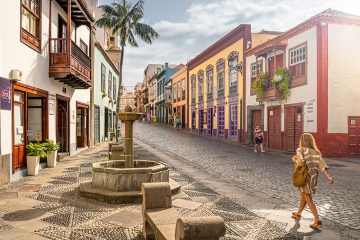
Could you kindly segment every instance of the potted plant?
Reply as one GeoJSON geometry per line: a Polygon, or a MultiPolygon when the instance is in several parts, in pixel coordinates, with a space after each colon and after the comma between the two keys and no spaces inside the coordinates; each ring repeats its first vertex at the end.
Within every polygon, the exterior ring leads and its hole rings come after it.
{"type": "Polygon", "coordinates": [[[288,69],[285,67],[284,67],[276,70],[276,72],[272,80],[271,81],[277,84],[277,88],[281,91],[286,102],[289,96],[289,85],[292,78],[289,73],[288,69]]]}
{"type": "Polygon", "coordinates": [[[54,143],[54,141],[52,140],[48,140],[48,139],[42,144],[43,146],[45,151],[48,156],[47,157],[47,166],[50,167],[54,167],[56,166],[57,158],[57,152],[60,148],[60,144],[58,143],[54,143]]]}
{"type": "Polygon", "coordinates": [[[46,157],[46,153],[44,148],[42,144],[38,142],[36,143],[29,142],[26,147],[27,149],[27,163],[28,175],[36,175],[38,174],[40,159],[46,157]]]}
{"type": "Polygon", "coordinates": [[[260,72],[256,78],[253,82],[252,84],[252,88],[256,91],[257,96],[261,101],[263,97],[263,90],[265,89],[266,85],[265,81],[269,78],[269,73],[267,72],[260,72]]]}

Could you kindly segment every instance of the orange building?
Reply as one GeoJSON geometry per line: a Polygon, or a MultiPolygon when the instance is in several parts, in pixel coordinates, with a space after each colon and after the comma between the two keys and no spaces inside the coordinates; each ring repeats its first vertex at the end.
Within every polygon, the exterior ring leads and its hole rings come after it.
{"type": "Polygon", "coordinates": [[[187,93],[186,89],[187,83],[187,66],[182,67],[178,72],[171,76],[172,82],[172,97],[171,95],[172,103],[172,111],[175,116],[179,116],[181,124],[181,128],[183,129],[187,129],[187,115],[186,111],[187,107],[187,93]]]}

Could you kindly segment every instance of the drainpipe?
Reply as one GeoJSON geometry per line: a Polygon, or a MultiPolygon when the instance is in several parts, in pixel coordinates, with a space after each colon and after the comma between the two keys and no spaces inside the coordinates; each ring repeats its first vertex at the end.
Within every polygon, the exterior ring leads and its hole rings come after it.
{"type": "Polygon", "coordinates": [[[90,48],[89,48],[91,60],[91,79],[90,98],[90,136],[89,147],[91,148],[95,145],[94,132],[94,87],[94,36],[95,32],[93,26],[90,26],[90,48]]]}

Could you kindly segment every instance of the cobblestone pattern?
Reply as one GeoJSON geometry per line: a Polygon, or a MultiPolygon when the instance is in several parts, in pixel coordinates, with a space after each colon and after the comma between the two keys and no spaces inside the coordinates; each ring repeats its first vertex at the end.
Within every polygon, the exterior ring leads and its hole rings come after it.
{"type": "MultiPolygon", "coordinates": [[[[242,145],[212,137],[204,136],[198,134],[181,131],[160,125],[156,126],[150,125],[134,124],[134,135],[135,137],[163,150],[171,153],[187,161],[194,163],[211,172],[217,173],[223,176],[237,181],[240,185],[244,185],[252,188],[256,190],[265,192],[277,198],[282,199],[293,204],[298,205],[300,197],[298,191],[291,185],[291,177],[293,170],[293,164],[291,160],[292,154],[269,150],[265,153],[254,153],[253,148],[246,145],[242,145]]],[[[357,203],[360,198],[360,186],[356,180],[359,173],[349,168],[335,166],[330,166],[330,172],[335,180],[335,184],[329,185],[324,175],[320,176],[317,194],[313,196],[314,201],[318,208],[319,215],[339,224],[343,224],[348,232],[350,229],[360,230],[360,204],[357,203]]],[[[345,163],[340,165],[346,165],[346,160],[341,160],[345,163]]],[[[348,162],[354,162],[354,159],[348,162]]]]}
{"type": "MultiPolygon", "coordinates": [[[[78,158],[70,159],[74,165],[78,160],[78,167],[65,168],[62,175],[54,177],[48,182],[52,185],[40,187],[39,192],[26,196],[43,202],[32,207],[55,214],[40,220],[52,225],[36,231],[37,234],[50,239],[128,239],[142,240],[141,225],[129,229],[100,221],[102,218],[121,211],[128,211],[141,212],[141,204],[108,204],[89,199],[78,197],[78,184],[82,181],[88,180],[91,172],[91,163],[108,160],[104,148],[96,150],[88,150],[83,154],[84,158],[78,158]]],[[[191,177],[186,175],[171,166],[170,177],[182,185],[182,192],[173,198],[200,202],[204,204],[194,210],[175,207],[184,216],[211,216],[215,215],[222,216],[226,222],[226,235],[223,239],[302,239],[302,236],[297,236],[289,232],[284,231],[285,225],[279,222],[266,220],[263,216],[259,215],[254,211],[249,210],[247,206],[239,204],[231,198],[223,197],[213,190],[197,182],[191,177]]],[[[157,157],[150,154],[140,147],[135,145],[135,159],[142,159],[157,160],[157,157]]],[[[352,239],[345,231],[350,228],[326,219],[326,226],[345,232],[342,239],[352,239]]],[[[204,160],[196,152],[188,154],[193,150],[191,146],[183,143],[184,147],[189,147],[185,152],[188,158],[203,164],[204,160]]],[[[222,161],[221,157],[216,157],[218,162],[214,162],[218,167],[212,171],[219,172],[219,170],[231,172],[222,161]]],[[[248,174],[250,169],[256,173],[255,163],[244,166],[236,165],[238,169],[247,169],[243,174],[248,174]]],[[[14,189],[27,182],[25,179],[18,182],[11,183],[7,189],[14,189]]],[[[196,139],[193,135],[185,134],[177,141],[188,141],[187,138],[196,139]]],[[[0,231],[5,231],[11,226],[4,224],[0,221],[0,231]]],[[[0,205],[7,206],[13,204],[7,200],[1,200],[0,205]]],[[[150,132],[147,137],[154,137],[154,142],[161,138],[150,132]]],[[[204,154],[208,151],[206,145],[199,145],[204,154]]],[[[238,154],[237,148],[224,153],[238,154]]],[[[208,157],[221,156],[217,150],[217,154],[208,157]]],[[[3,211],[2,215],[9,214],[3,211]]],[[[246,181],[251,183],[251,178],[246,181]]],[[[211,168],[209,162],[205,162],[211,168]]]]}

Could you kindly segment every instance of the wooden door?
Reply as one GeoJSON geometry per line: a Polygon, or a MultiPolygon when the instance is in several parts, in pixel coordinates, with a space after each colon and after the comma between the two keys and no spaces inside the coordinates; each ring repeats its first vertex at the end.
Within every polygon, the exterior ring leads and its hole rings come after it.
{"type": "Polygon", "coordinates": [[[82,108],[77,107],[76,118],[76,135],[77,145],[76,143],[77,148],[85,147],[84,146],[82,134],[83,125],[82,112],[82,108]]]}
{"type": "Polygon", "coordinates": [[[213,110],[212,108],[208,108],[207,111],[207,134],[211,136],[212,136],[213,130],[213,110]]]}
{"type": "Polygon", "coordinates": [[[56,135],[57,140],[60,144],[60,148],[59,152],[69,152],[68,144],[69,134],[69,110],[68,105],[69,107],[69,101],[60,99],[58,97],[57,102],[57,137],[56,135]]]}
{"type": "Polygon", "coordinates": [[[280,150],[281,148],[281,110],[280,105],[276,107],[268,108],[268,147],[274,149],[276,149],[280,150]]]}
{"type": "Polygon", "coordinates": [[[348,117],[348,140],[349,144],[348,147],[349,157],[360,157],[360,117],[358,116],[356,117],[348,117]]]}
{"type": "Polygon", "coordinates": [[[203,117],[204,112],[203,110],[199,110],[199,133],[201,134],[203,133],[204,125],[204,115],[203,117]]]}
{"type": "Polygon", "coordinates": [[[276,71],[276,69],[283,67],[284,63],[284,61],[283,54],[278,54],[276,57],[276,62],[275,64],[275,60],[273,56],[272,58],[268,60],[268,64],[269,74],[271,78],[275,73],[276,71]],[[275,66],[276,63],[276,68],[275,66]]]}
{"type": "Polygon", "coordinates": [[[230,137],[237,137],[238,129],[238,114],[237,109],[238,111],[238,106],[235,104],[231,105],[230,106],[230,128],[229,126],[230,132],[230,137]]]}
{"type": "Polygon", "coordinates": [[[303,132],[303,108],[300,104],[300,106],[290,106],[285,108],[285,116],[286,120],[285,125],[285,150],[288,151],[295,151],[299,144],[300,138],[303,132]]]}
{"type": "Polygon", "coordinates": [[[88,115],[89,117],[88,110],[90,109],[86,108],[81,108],[82,110],[82,122],[83,120],[82,129],[82,137],[83,145],[84,147],[88,146],[88,128],[89,122],[88,115]]]}
{"type": "Polygon", "coordinates": [[[14,95],[13,97],[14,101],[13,108],[13,173],[26,167],[26,155],[25,151],[26,141],[26,130],[27,132],[25,121],[26,123],[26,100],[25,102],[26,97],[26,93],[18,91],[14,91],[14,95]]]}
{"type": "Polygon", "coordinates": [[[185,129],[185,108],[184,104],[181,108],[181,121],[182,129],[185,129]]]}
{"type": "Polygon", "coordinates": [[[252,113],[252,131],[251,131],[253,143],[255,143],[255,140],[254,131],[256,127],[256,125],[259,125],[263,131],[262,116],[262,110],[253,110],[252,113]]]}
{"type": "Polygon", "coordinates": [[[76,125],[77,145],[78,148],[82,147],[86,147],[88,144],[88,108],[81,107],[77,107],[76,125]]]}
{"type": "Polygon", "coordinates": [[[223,106],[219,106],[218,109],[218,136],[224,136],[224,131],[225,133],[224,129],[225,125],[224,117],[225,115],[224,111],[224,107],[223,106]]]}

